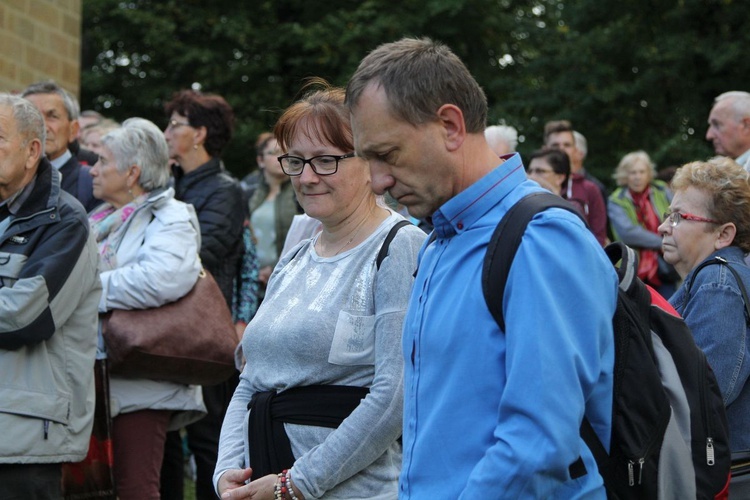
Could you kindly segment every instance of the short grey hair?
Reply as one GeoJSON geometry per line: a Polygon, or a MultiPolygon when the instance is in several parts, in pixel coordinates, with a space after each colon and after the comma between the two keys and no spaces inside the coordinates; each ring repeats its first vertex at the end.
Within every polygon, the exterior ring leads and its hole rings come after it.
{"type": "Polygon", "coordinates": [[[44,119],[42,115],[32,103],[24,98],[6,93],[0,93],[0,106],[9,107],[16,122],[16,127],[24,142],[26,144],[35,139],[39,139],[41,143],[41,157],[45,155],[46,128],[44,119]]]}
{"type": "Polygon", "coordinates": [[[57,94],[61,97],[70,121],[77,120],[80,114],[80,107],[78,101],[71,93],[59,86],[56,82],[51,80],[45,81],[37,82],[28,86],[22,93],[22,97],[26,97],[30,95],[41,94],[57,94]]]}
{"type": "Polygon", "coordinates": [[[518,132],[514,127],[505,125],[493,125],[487,127],[484,132],[485,138],[489,143],[493,143],[497,141],[502,141],[507,144],[511,152],[515,152],[518,142],[518,132]]]}
{"type": "Polygon", "coordinates": [[[588,149],[587,148],[587,141],[584,135],[577,131],[573,131],[575,146],[581,153],[584,158],[587,156],[588,149]]]}
{"type": "Polygon", "coordinates": [[[729,100],[730,109],[732,110],[735,120],[739,121],[745,118],[750,118],[750,93],[743,91],[729,91],[721,94],[714,99],[714,104],[718,104],[720,101],[729,100]]]}
{"type": "Polygon", "coordinates": [[[138,185],[146,191],[151,191],[168,185],[170,174],[168,163],[169,159],[168,148],[163,132],[151,121],[141,118],[131,118],[124,121],[121,127],[111,131],[102,138],[102,145],[108,148],[113,154],[118,171],[124,173],[131,165],[138,165],[141,169],[138,185]]]}

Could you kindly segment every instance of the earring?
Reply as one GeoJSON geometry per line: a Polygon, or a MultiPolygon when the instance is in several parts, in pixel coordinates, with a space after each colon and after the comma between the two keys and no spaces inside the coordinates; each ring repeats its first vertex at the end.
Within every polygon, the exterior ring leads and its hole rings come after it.
{"type": "Polygon", "coordinates": [[[193,147],[194,150],[197,150],[198,149],[198,145],[196,144],[194,144],[193,147]]]}

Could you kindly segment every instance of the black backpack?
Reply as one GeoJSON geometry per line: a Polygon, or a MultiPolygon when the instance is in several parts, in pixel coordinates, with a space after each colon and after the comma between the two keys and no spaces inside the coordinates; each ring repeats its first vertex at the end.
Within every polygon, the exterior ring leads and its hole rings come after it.
{"type": "MultiPolygon", "coordinates": [[[[637,257],[632,249],[619,242],[608,246],[605,250],[617,271],[620,283],[617,306],[613,321],[615,341],[614,388],[611,443],[609,455],[585,417],[581,429],[581,435],[594,455],[610,499],[698,498],[703,499],[726,498],[729,478],[730,456],[725,409],[718,385],[702,351],[696,346],[689,328],[669,304],[637,277],[637,257]]],[[[513,206],[499,223],[489,243],[484,262],[482,277],[483,292],[489,309],[501,329],[505,331],[502,307],[505,286],[513,259],[528,223],[536,214],[550,207],[562,208],[580,215],[573,205],[550,193],[541,192],[528,195],[513,206]]]]}

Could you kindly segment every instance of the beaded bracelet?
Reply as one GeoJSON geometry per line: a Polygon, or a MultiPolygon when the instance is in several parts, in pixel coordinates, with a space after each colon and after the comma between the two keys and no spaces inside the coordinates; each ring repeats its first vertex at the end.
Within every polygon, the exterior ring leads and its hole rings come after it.
{"type": "Polygon", "coordinates": [[[291,471],[289,470],[285,470],[286,479],[287,479],[288,490],[291,500],[299,500],[299,499],[294,492],[291,475],[291,471]]]}
{"type": "Polygon", "coordinates": [[[282,483],[285,481],[285,477],[284,472],[277,474],[277,479],[274,486],[274,500],[285,500],[285,487],[282,483]]]}

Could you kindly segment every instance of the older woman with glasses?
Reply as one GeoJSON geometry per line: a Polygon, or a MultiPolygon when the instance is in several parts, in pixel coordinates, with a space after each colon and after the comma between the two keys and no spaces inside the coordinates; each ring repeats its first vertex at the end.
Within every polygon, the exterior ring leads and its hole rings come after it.
{"type": "Polygon", "coordinates": [[[665,260],[673,265],[685,282],[668,301],[683,317],[694,335],[697,345],[703,349],[718,381],[727,409],[731,451],[750,450],[750,362],[750,319],[745,313],[747,305],[743,290],[750,289],[750,269],[744,263],[744,255],[750,251],[750,186],[748,182],[748,173],[731,159],[718,157],[706,162],[689,163],[678,170],[672,182],[675,193],[665,220],[659,227],[665,260]]]}
{"type": "Polygon", "coordinates": [[[348,111],[344,104],[344,90],[318,81],[319,86],[285,111],[273,130],[283,152],[278,158],[281,168],[291,177],[296,196],[307,214],[320,221],[323,229],[312,238],[301,242],[280,259],[269,281],[266,298],[248,326],[242,342],[247,361],[222,428],[219,461],[213,478],[221,498],[286,499],[323,498],[354,499],[396,499],[401,460],[402,380],[401,331],[419,249],[426,235],[409,223],[397,230],[403,217],[375,202],[367,163],[353,154],[354,146],[348,111]],[[387,257],[377,259],[383,248],[387,257]]]}

